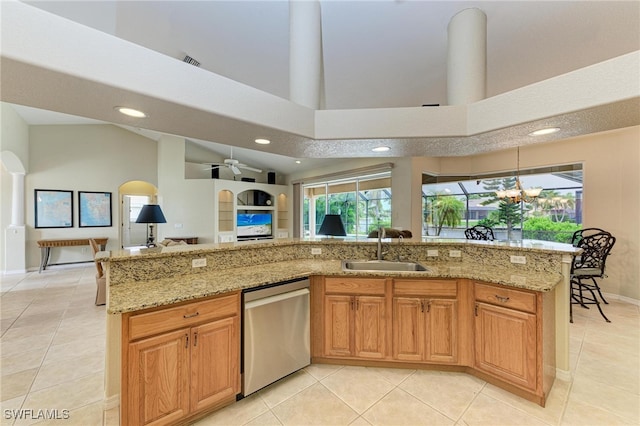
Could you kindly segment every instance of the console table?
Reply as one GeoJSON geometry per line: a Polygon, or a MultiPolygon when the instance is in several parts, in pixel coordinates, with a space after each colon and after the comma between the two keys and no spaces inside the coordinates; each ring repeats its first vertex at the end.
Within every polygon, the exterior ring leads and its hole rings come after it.
{"type": "MultiPolygon", "coordinates": [[[[41,251],[41,259],[39,271],[40,272],[46,268],[48,264],[50,256],[51,248],[56,247],[84,246],[89,245],[89,238],[80,238],[76,239],[50,239],[38,240],[37,243],[41,251]]],[[[104,237],[93,238],[100,247],[101,250],[105,250],[108,238],[104,237]]]]}

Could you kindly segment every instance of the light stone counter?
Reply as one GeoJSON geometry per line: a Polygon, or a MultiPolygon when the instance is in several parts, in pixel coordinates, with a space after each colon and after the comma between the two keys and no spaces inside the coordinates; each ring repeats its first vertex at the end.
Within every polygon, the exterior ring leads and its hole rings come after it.
{"type": "Polygon", "coordinates": [[[573,247],[562,244],[529,241],[514,243],[455,240],[430,240],[426,242],[391,242],[387,240],[383,246],[387,259],[410,259],[421,263],[430,269],[426,272],[386,272],[342,271],[339,259],[371,259],[376,247],[375,240],[353,241],[332,240],[310,241],[279,240],[252,244],[235,244],[176,246],[153,250],[101,252],[99,259],[108,261],[109,290],[108,313],[116,314],[160,306],[312,275],[343,275],[434,278],[467,278],[538,291],[549,291],[562,282],[561,255],[576,252],[573,247]],[[527,256],[526,265],[510,263],[511,255],[527,256]],[[192,268],[192,259],[207,259],[207,267],[192,268]],[[321,249],[321,255],[311,255],[311,248],[321,249]],[[460,257],[449,256],[451,250],[460,251],[460,257]],[[429,256],[429,250],[438,250],[438,256],[429,256]]]}

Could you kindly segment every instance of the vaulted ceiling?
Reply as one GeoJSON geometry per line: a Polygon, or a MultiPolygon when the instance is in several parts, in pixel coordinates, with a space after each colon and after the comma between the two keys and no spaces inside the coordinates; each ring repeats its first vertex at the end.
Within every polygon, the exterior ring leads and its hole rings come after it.
{"type": "MultiPolygon", "coordinates": [[[[470,7],[480,8],[487,16],[487,97],[497,99],[521,88],[640,50],[640,3],[635,1],[334,1],[321,0],[324,110],[398,108],[412,108],[427,104],[447,105],[447,25],[456,13],[470,7]]],[[[287,1],[27,1],[33,6],[181,61],[187,54],[200,62],[200,68],[285,99],[289,97],[289,6],[287,1]]],[[[470,140],[480,140],[484,151],[514,147],[512,125],[493,129],[476,134],[454,135],[423,135],[430,148],[414,144],[418,139],[405,135],[331,138],[354,142],[328,146],[320,143],[322,138],[285,131],[289,145],[261,147],[257,157],[270,153],[303,157],[371,156],[370,147],[380,142],[398,148],[387,155],[394,156],[474,154],[466,148],[470,140]],[[308,143],[305,149],[294,148],[301,143],[308,143]]],[[[600,123],[576,132],[569,131],[559,137],[639,124],[636,94],[615,104],[567,110],[561,121],[570,126],[580,122],[600,123]]],[[[178,134],[226,152],[225,144],[255,148],[249,143],[243,144],[217,133],[197,132],[186,134],[184,130],[148,126],[149,130],[178,134]]],[[[2,100],[66,112],[73,112],[37,101],[37,93],[2,100]]],[[[27,120],[37,120],[26,110],[21,110],[27,120]]],[[[178,81],[188,92],[188,81],[178,81]]],[[[105,120],[105,116],[87,115],[98,120],[105,120]]],[[[105,52],[90,52],[99,56],[105,52]]]]}

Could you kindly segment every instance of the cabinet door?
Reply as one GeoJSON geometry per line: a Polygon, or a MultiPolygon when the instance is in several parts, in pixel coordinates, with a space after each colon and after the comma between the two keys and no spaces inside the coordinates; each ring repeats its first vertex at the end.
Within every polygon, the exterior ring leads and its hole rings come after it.
{"type": "Polygon", "coordinates": [[[355,296],[356,307],[355,318],[355,356],[363,358],[384,358],[386,353],[385,348],[386,321],[385,318],[385,298],[376,296],[355,296]]]}
{"type": "Polygon", "coordinates": [[[424,324],[423,303],[422,299],[416,298],[395,297],[393,300],[393,359],[412,361],[422,361],[424,350],[424,324]]]}
{"type": "Polygon", "coordinates": [[[427,313],[426,318],[427,323],[426,330],[426,353],[425,360],[430,361],[453,363],[457,362],[457,301],[444,299],[425,299],[427,313]]]}
{"type": "Polygon", "coordinates": [[[190,369],[189,352],[189,329],[185,328],[128,344],[128,384],[129,388],[128,399],[128,425],[161,425],[174,423],[189,413],[189,373],[190,369]]]}
{"type": "Polygon", "coordinates": [[[353,299],[351,296],[339,295],[326,295],[325,300],[324,325],[324,348],[326,356],[352,356],[353,351],[352,346],[353,314],[353,299]]]}
{"type": "Polygon", "coordinates": [[[236,316],[200,325],[191,329],[191,342],[192,347],[191,360],[191,407],[192,411],[211,406],[223,399],[237,394],[240,389],[239,360],[239,320],[236,316]]]}
{"type": "Polygon", "coordinates": [[[536,315],[477,302],[476,307],[475,328],[476,368],[505,379],[516,385],[536,390],[536,315]]]}

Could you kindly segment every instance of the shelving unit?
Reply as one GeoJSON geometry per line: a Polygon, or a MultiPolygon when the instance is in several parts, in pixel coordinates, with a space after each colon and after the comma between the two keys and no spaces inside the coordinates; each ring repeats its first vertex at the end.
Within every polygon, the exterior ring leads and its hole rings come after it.
{"type": "Polygon", "coordinates": [[[238,212],[257,213],[264,212],[272,215],[272,235],[268,237],[259,237],[255,238],[288,238],[291,234],[289,215],[291,195],[291,188],[285,185],[278,185],[239,181],[215,180],[214,185],[214,203],[217,207],[215,226],[215,237],[218,242],[230,242],[238,240],[237,217],[238,212]]]}

